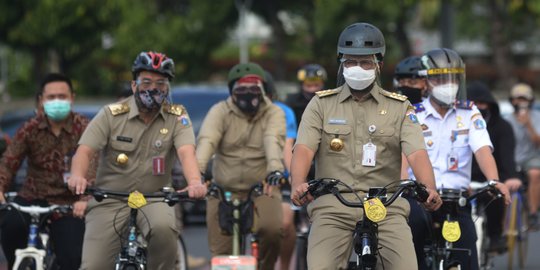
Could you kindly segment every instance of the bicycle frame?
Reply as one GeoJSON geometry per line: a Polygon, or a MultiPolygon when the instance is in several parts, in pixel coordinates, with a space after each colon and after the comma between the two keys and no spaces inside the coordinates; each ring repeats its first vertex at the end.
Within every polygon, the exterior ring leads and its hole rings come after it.
{"type": "MultiPolygon", "coordinates": [[[[368,202],[372,199],[379,199],[385,207],[391,205],[406,189],[414,192],[419,201],[425,201],[429,195],[423,186],[414,181],[408,180],[401,182],[397,190],[388,199],[386,187],[371,188],[366,196],[359,202],[353,202],[349,201],[343,197],[340,190],[336,187],[338,184],[345,185],[339,179],[321,179],[313,180],[309,182],[308,192],[316,198],[329,193],[333,194],[343,205],[355,208],[362,208],[363,219],[357,222],[354,232],[354,250],[357,256],[356,269],[376,269],[378,250],[378,225],[376,221],[372,221],[369,217],[364,206],[364,202],[368,202]]],[[[352,188],[348,187],[353,192],[352,188]]]]}
{"type": "MultiPolygon", "coordinates": [[[[43,270],[49,267],[47,258],[53,256],[52,251],[48,247],[49,234],[45,231],[40,229],[40,216],[50,214],[54,212],[67,213],[71,211],[71,206],[55,205],[51,205],[47,207],[43,207],[35,205],[27,206],[23,206],[13,202],[9,202],[3,205],[3,208],[12,208],[18,211],[29,214],[31,218],[28,237],[27,247],[23,249],[16,249],[15,254],[15,261],[12,269],[18,269],[22,264],[25,259],[32,259],[35,263],[35,270],[43,270]]],[[[7,197],[13,196],[12,194],[7,197]]]]}
{"type": "MultiPolygon", "coordinates": [[[[139,270],[145,270],[147,262],[147,244],[138,228],[136,223],[139,207],[129,206],[131,207],[128,219],[127,232],[127,242],[122,244],[119,254],[117,256],[115,264],[115,270],[123,270],[129,267],[134,267],[139,270]]],[[[188,198],[187,192],[178,193],[167,188],[163,188],[162,192],[157,194],[153,193],[147,194],[141,194],[146,198],[160,198],[170,206],[188,198]]],[[[87,188],[86,193],[93,195],[96,201],[100,202],[106,198],[110,198],[120,200],[131,195],[133,193],[109,191],[93,188],[87,188]]]]}

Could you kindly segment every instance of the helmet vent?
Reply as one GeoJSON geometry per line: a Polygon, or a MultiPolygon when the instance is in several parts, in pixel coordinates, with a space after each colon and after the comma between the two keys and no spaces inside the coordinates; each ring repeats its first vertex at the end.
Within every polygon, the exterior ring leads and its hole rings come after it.
{"type": "Polygon", "coordinates": [[[352,46],[353,44],[353,42],[351,41],[346,41],[345,44],[347,46],[352,46]]]}
{"type": "Polygon", "coordinates": [[[364,44],[366,46],[373,47],[373,42],[371,41],[365,41],[364,44]]]}

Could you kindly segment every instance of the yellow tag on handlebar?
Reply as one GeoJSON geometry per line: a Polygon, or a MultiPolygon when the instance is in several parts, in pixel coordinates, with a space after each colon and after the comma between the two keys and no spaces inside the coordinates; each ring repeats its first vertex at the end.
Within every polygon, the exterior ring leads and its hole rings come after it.
{"type": "Polygon", "coordinates": [[[450,242],[455,242],[460,239],[461,233],[460,226],[458,221],[444,221],[442,229],[442,234],[444,239],[450,242]]]}
{"type": "Polygon", "coordinates": [[[387,211],[385,207],[379,198],[373,198],[364,202],[364,207],[366,215],[371,221],[376,222],[382,221],[386,216],[387,211]]]}
{"type": "Polygon", "coordinates": [[[131,192],[128,198],[128,205],[130,208],[137,209],[142,207],[146,205],[147,203],[147,202],[143,194],[137,191],[131,192]]]}

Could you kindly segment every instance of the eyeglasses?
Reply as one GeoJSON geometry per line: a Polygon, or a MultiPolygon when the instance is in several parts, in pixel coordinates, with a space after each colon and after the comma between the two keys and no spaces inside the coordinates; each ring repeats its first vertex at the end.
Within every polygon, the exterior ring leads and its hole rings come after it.
{"type": "Polygon", "coordinates": [[[246,93],[258,94],[262,93],[262,91],[261,87],[257,86],[240,86],[233,89],[233,92],[237,94],[248,94],[246,93]]]}
{"type": "Polygon", "coordinates": [[[370,70],[375,68],[376,67],[376,63],[372,60],[368,59],[363,59],[359,60],[342,58],[340,60],[344,67],[348,68],[356,66],[360,66],[362,68],[366,70],[370,70]]]}
{"type": "Polygon", "coordinates": [[[165,90],[169,87],[169,83],[168,80],[161,80],[153,81],[149,79],[143,79],[141,80],[137,80],[137,84],[143,88],[144,89],[151,89],[152,85],[156,85],[154,86],[159,90],[165,90]]]}

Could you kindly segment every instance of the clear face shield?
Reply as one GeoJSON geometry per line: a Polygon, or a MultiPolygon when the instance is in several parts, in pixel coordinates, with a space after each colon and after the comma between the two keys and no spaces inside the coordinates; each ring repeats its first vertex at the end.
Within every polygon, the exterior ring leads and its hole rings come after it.
{"type": "Polygon", "coordinates": [[[459,68],[437,68],[419,71],[419,74],[427,77],[428,88],[431,92],[431,96],[441,103],[441,105],[451,106],[458,100],[466,100],[465,73],[465,68],[457,67],[459,68]]]}

